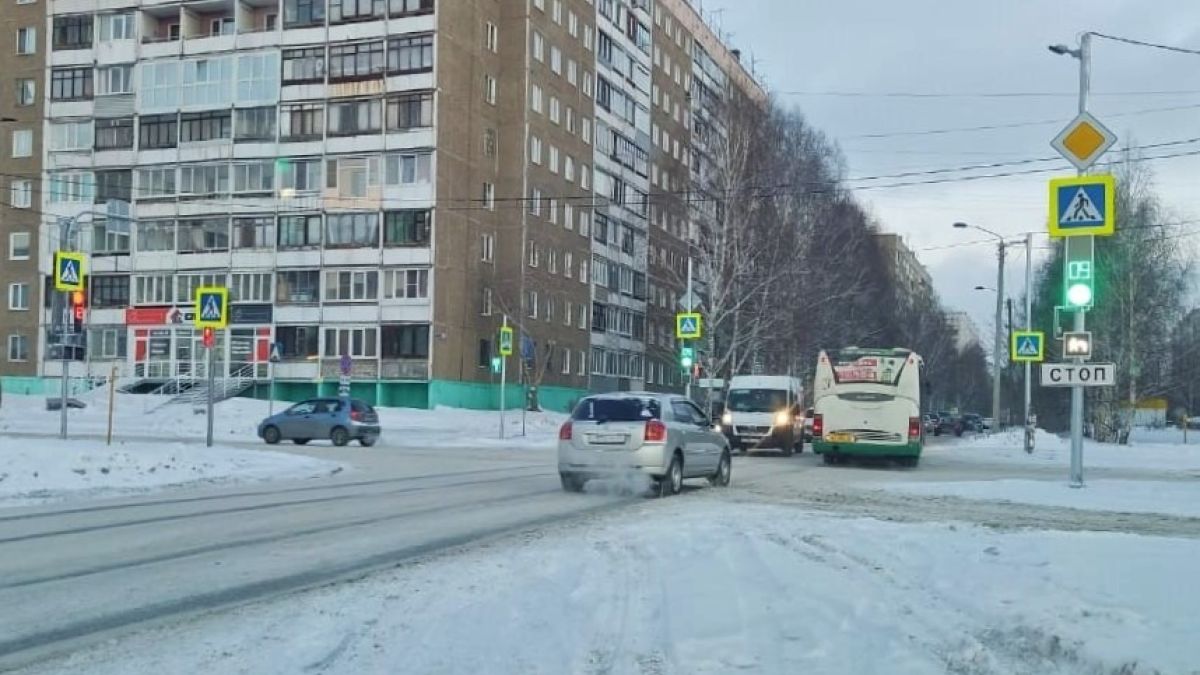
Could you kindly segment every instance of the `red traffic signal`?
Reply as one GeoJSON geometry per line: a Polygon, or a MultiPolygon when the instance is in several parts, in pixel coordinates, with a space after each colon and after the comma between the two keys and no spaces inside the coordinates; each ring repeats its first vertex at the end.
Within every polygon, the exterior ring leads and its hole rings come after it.
{"type": "Polygon", "coordinates": [[[74,332],[78,333],[82,331],[82,325],[84,320],[85,310],[85,296],[83,291],[72,291],[69,296],[69,300],[71,305],[71,313],[74,332]]]}
{"type": "Polygon", "coordinates": [[[203,331],[202,337],[203,341],[203,347],[211,349],[214,345],[215,341],[214,330],[207,326],[203,331]]]}

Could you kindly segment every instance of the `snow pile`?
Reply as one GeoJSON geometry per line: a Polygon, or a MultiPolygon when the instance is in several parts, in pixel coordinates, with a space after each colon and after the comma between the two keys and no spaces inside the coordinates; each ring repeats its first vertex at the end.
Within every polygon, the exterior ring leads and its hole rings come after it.
{"type": "MultiPolygon", "coordinates": [[[[1023,452],[1022,432],[1015,431],[955,440],[948,445],[932,445],[927,449],[933,452],[950,452],[955,459],[976,462],[1070,467],[1070,439],[1058,437],[1039,430],[1032,455],[1023,452]]],[[[1129,468],[1166,471],[1200,471],[1200,444],[1153,443],[1140,441],[1136,439],[1129,445],[1102,444],[1084,439],[1084,467],[1129,468]]],[[[1198,431],[1196,440],[1200,442],[1200,431],[1198,431]]]]}
{"type": "Polygon", "coordinates": [[[107,447],[102,441],[6,438],[0,445],[0,508],[67,500],[142,493],[169,486],[312,478],[342,471],[338,463],[301,455],[215,446],[210,448],[194,444],[172,443],[115,442],[107,447]]]}
{"type": "Polygon", "coordinates": [[[166,672],[343,673],[394,672],[462,674],[667,673],[1100,673],[1190,672],[1197,664],[1195,637],[1200,631],[1200,585],[1186,583],[1200,554],[1200,541],[1089,533],[1041,532],[1005,533],[963,525],[898,523],[832,517],[780,506],[741,504],[701,495],[637,505],[610,518],[520,537],[452,557],[415,564],[362,580],[144,632],[42,665],[36,672],[166,672]]]}
{"type": "Polygon", "coordinates": [[[1200,481],[1192,480],[1166,481],[1112,480],[1087,480],[1084,489],[1069,488],[1064,476],[1064,480],[1048,481],[1009,479],[982,481],[903,483],[897,482],[881,483],[880,487],[909,494],[949,496],[970,499],[1021,503],[1099,511],[1130,513],[1153,513],[1185,517],[1200,518],[1200,481]]]}
{"type": "MultiPolygon", "coordinates": [[[[478,411],[443,408],[428,410],[400,408],[377,408],[383,430],[381,446],[389,447],[422,448],[458,447],[539,448],[552,447],[557,439],[557,430],[567,416],[550,412],[525,413],[523,436],[521,410],[506,412],[505,440],[499,438],[499,413],[495,411],[478,411]]],[[[116,393],[114,431],[116,438],[167,438],[196,441],[204,439],[206,418],[187,404],[161,406],[161,397],[116,393]]],[[[215,405],[214,436],[220,442],[259,442],[256,432],[258,423],[272,411],[277,414],[293,404],[235,397],[215,405]]],[[[22,396],[7,394],[0,409],[0,436],[5,432],[56,435],[59,428],[60,412],[46,410],[45,397],[22,396]]],[[[76,397],[87,404],[86,409],[69,409],[69,431],[75,435],[104,435],[107,427],[108,391],[100,389],[76,397]]]]}

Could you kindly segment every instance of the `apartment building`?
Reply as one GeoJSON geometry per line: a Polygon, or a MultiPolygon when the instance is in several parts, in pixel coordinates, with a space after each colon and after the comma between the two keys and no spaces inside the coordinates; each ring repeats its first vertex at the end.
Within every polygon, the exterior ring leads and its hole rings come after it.
{"type": "MultiPolygon", "coordinates": [[[[667,194],[687,188],[689,35],[657,28],[650,2],[626,0],[228,0],[188,3],[57,1],[42,24],[55,36],[42,61],[45,148],[32,152],[42,163],[42,242],[56,238],[58,218],[71,218],[89,262],[86,365],[72,368],[105,375],[114,364],[126,376],[154,383],[205,374],[206,354],[190,319],[195,288],[216,283],[231,289],[231,326],[216,343],[218,374],[274,381],[277,396],[294,398],[335,392],[344,355],[351,360],[351,393],[383,405],[493,407],[497,405],[496,334],[505,321],[518,332],[517,354],[508,362],[509,380],[536,387],[541,405],[561,409],[588,390],[638,389],[649,384],[679,385],[678,374],[664,354],[647,367],[652,180],[667,194]],[[652,113],[654,40],[670,40],[669,112],[652,113]],[[671,141],[662,151],[652,135],[654,113],[671,141]]],[[[687,206],[681,201],[674,209],[654,274],[678,276],[686,259],[687,206]]],[[[40,377],[59,377],[61,364],[31,356],[40,377]]],[[[51,246],[28,253],[48,277],[51,246]]],[[[675,304],[659,303],[653,320],[661,333],[675,304]]],[[[43,299],[39,343],[47,341],[48,303],[43,299]]]]}
{"type": "Polygon", "coordinates": [[[0,308],[0,337],[4,342],[4,355],[0,362],[0,376],[27,378],[37,376],[37,365],[41,351],[38,339],[38,307],[41,293],[37,268],[41,243],[38,236],[41,217],[37,205],[42,156],[43,68],[48,39],[45,29],[45,5],[40,2],[23,0],[9,5],[0,20],[0,53],[5,54],[6,76],[0,102],[0,184],[9,188],[0,199],[0,241],[4,247],[0,261],[0,287],[5,291],[5,302],[0,308]]]}
{"type": "Polygon", "coordinates": [[[888,274],[896,283],[905,298],[911,299],[928,295],[932,292],[932,280],[928,271],[899,234],[883,233],[876,235],[888,274]]]}

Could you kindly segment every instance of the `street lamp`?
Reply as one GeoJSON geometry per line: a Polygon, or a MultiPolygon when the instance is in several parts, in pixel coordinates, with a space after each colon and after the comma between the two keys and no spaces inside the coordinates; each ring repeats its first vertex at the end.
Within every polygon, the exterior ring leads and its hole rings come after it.
{"type": "Polygon", "coordinates": [[[991,287],[980,285],[974,287],[974,291],[983,291],[998,292],[997,289],[991,287]]]}
{"type": "MultiPolygon", "coordinates": [[[[995,323],[993,354],[993,381],[992,404],[992,418],[997,428],[1001,421],[1000,408],[1000,368],[1003,345],[1002,322],[1004,290],[1004,272],[1006,247],[1009,242],[1001,235],[986,228],[959,221],[952,224],[955,229],[975,229],[989,235],[997,240],[998,248],[998,266],[996,294],[995,323]]],[[[978,285],[975,290],[992,290],[978,285]]]]}

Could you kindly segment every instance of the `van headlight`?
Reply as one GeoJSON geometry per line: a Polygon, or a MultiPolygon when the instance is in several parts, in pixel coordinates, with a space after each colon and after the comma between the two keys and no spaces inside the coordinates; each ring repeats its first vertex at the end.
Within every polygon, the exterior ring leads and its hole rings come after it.
{"type": "Polygon", "coordinates": [[[721,419],[722,424],[727,425],[732,425],[732,416],[731,412],[723,412],[721,419]]]}
{"type": "Polygon", "coordinates": [[[789,413],[785,411],[781,411],[776,414],[775,419],[775,425],[780,426],[788,425],[791,421],[791,417],[789,413]]]}

